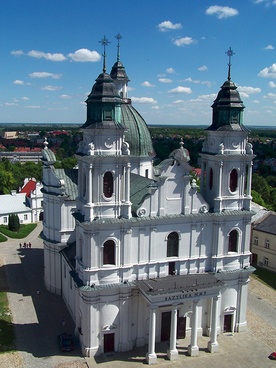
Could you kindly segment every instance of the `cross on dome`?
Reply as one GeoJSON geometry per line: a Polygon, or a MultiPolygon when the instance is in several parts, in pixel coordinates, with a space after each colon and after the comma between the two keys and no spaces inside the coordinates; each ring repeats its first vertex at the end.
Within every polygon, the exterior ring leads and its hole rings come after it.
{"type": "Polygon", "coordinates": [[[232,80],[231,79],[231,58],[235,53],[231,48],[230,46],[229,49],[225,52],[228,56],[229,59],[228,64],[228,81],[232,80]]]}
{"type": "Polygon", "coordinates": [[[102,55],[104,59],[103,60],[103,71],[105,74],[106,70],[106,46],[109,46],[107,45],[111,42],[107,40],[106,36],[105,35],[101,41],[99,41],[104,47],[104,51],[103,55],[102,55]]]}
{"type": "Polygon", "coordinates": [[[117,61],[121,60],[120,59],[120,39],[122,39],[122,37],[119,32],[115,37],[117,40],[118,41],[117,46],[117,61]]]}

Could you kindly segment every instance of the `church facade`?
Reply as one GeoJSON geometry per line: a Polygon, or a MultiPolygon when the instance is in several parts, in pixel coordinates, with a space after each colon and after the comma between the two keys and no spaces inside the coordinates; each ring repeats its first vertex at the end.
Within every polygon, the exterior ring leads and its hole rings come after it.
{"type": "Polygon", "coordinates": [[[124,66],[119,59],[119,45],[117,59],[109,75],[106,71],[104,54],[104,66],[87,99],[87,119],[81,128],[83,139],[76,153],[78,167],[72,170],[54,169],[55,155],[46,145],[43,151],[44,241],[45,284],[50,291],[62,295],[73,318],[84,355],[93,356],[114,351],[123,352],[148,344],[147,363],[153,364],[157,362],[156,342],[169,340],[168,359],[173,360],[178,358],[177,339],[188,339],[188,353],[192,356],[199,355],[198,336],[209,335],[208,350],[213,353],[219,350],[217,335],[226,332],[241,332],[247,328],[246,315],[249,276],[254,270],[250,265],[251,195],[252,146],[248,142],[248,131],[243,124],[244,105],[230,75],[230,61],[227,81],[223,84],[212,107],[213,117],[201,154],[201,191],[190,176],[189,155],[181,140],[179,147],[157,166],[153,165],[154,153],[150,135],[145,121],[133,106],[127,95],[128,78],[124,66]]]}

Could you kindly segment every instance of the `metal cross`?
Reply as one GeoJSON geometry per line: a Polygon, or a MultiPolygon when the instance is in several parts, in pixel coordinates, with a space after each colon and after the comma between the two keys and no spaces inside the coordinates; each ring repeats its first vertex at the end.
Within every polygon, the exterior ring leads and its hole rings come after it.
{"type": "Polygon", "coordinates": [[[122,39],[122,37],[119,32],[115,37],[117,40],[118,41],[117,46],[117,61],[121,60],[120,59],[120,39],[122,39]]]}
{"type": "Polygon", "coordinates": [[[230,46],[229,49],[225,52],[228,56],[229,57],[229,61],[228,65],[231,65],[231,58],[235,53],[231,48],[230,46]]]}
{"type": "Polygon", "coordinates": [[[107,45],[111,42],[107,40],[106,36],[104,36],[104,38],[100,41],[99,41],[104,47],[104,51],[103,55],[102,55],[104,59],[103,62],[103,71],[105,74],[106,70],[106,46],[109,46],[107,45]]]}
{"type": "Polygon", "coordinates": [[[229,49],[225,52],[228,56],[229,57],[228,68],[228,81],[232,80],[231,79],[231,64],[232,66],[231,61],[231,57],[235,54],[233,50],[232,50],[230,46],[229,49]]]}

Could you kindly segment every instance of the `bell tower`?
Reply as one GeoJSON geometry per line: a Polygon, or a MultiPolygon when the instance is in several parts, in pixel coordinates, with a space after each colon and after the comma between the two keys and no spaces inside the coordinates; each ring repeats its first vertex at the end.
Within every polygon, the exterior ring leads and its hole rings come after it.
{"type": "Polygon", "coordinates": [[[78,172],[79,180],[79,189],[77,201],[77,213],[82,216],[85,222],[91,222],[95,219],[102,218],[117,218],[122,217],[127,218],[131,218],[130,187],[130,154],[128,143],[124,141],[124,133],[126,129],[121,123],[121,105],[122,101],[118,93],[113,80],[110,75],[106,72],[106,47],[109,43],[105,37],[101,42],[104,47],[103,62],[103,71],[98,77],[86,101],[87,105],[87,119],[85,123],[81,128],[83,135],[83,140],[80,144],[77,154],[79,168],[78,172]]]}
{"type": "Polygon", "coordinates": [[[225,210],[250,210],[251,200],[251,191],[252,161],[255,156],[253,155],[252,146],[248,141],[249,130],[243,126],[243,111],[245,107],[240,97],[237,87],[231,80],[231,59],[234,53],[231,47],[226,53],[229,59],[228,66],[228,77],[222,86],[212,106],[213,111],[212,124],[207,130],[207,138],[204,143],[201,156],[201,167],[202,171],[201,184],[201,192],[214,212],[221,212],[225,210]]]}

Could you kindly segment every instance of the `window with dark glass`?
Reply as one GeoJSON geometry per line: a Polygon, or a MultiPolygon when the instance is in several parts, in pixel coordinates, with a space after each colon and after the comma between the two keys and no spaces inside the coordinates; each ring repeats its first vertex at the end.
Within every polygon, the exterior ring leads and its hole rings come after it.
{"type": "Polygon", "coordinates": [[[238,177],[238,173],[236,169],[233,169],[230,174],[230,190],[231,192],[235,192],[237,189],[238,177]]]}
{"type": "Polygon", "coordinates": [[[103,264],[110,264],[115,265],[115,244],[113,240],[109,240],[105,242],[103,248],[103,264]]]}
{"type": "Polygon", "coordinates": [[[236,230],[232,230],[229,235],[229,241],[228,248],[228,252],[237,252],[238,236],[238,231],[236,230]]]}
{"type": "Polygon", "coordinates": [[[113,192],[113,176],[111,172],[107,172],[104,174],[103,183],[103,192],[105,197],[110,198],[112,196],[113,192]]]}
{"type": "Polygon", "coordinates": [[[167,257],[178,257],[179,247],[179,236],[177,232],[173,232],[169,234],[167,240],[167,257]]]}
{"type": "Polygon", "coordinates": [[[213,187],[213,170],[211,167],[209,175],[209,185],[210,191],[213,187]]]}

